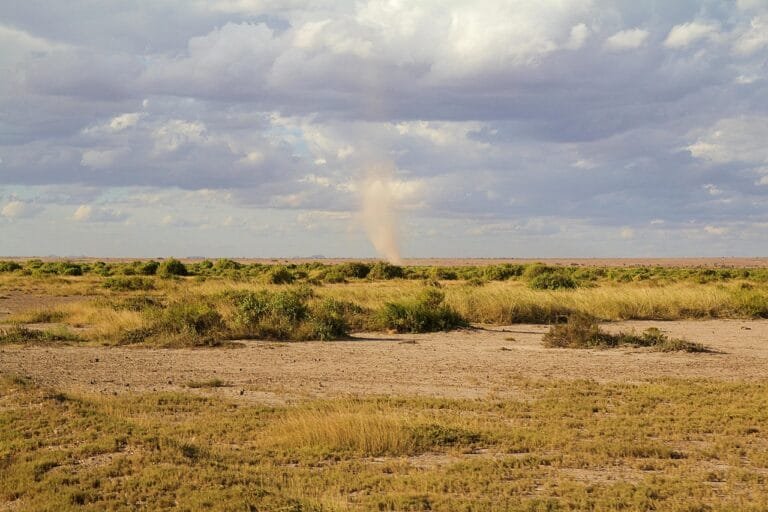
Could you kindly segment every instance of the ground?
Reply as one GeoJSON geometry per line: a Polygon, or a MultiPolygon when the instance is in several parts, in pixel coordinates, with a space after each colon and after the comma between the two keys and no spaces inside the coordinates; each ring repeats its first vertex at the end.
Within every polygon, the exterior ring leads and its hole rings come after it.
{"type": "Polygon", "coordinates": [[[588,379],[600,382],[642,382],[665,378],[701,378],[721,380],[760,380],[768,377],[768,320],[704,320],[700,321],[634,321],[607,324],[607,330],[641,331],[654,325],[670,335],[705,344],[713,353],[660,353],[642,349],[580,350],[543,348],[541,339],[548,326],[539,325],[489,326],[445,333],[413,334],[362,333],[347,341],[286,343],[245,341],[240,348],[161,349],[63,346],[3,347],[0,351],[0,371],[33,377],[34,381],[60,389],[113,394],[140,391],[186,390],[188,383],[218,378],[226,384],[213,392],[238,399],[276,404],[307,398],[389,394],[453,398],[517,397],[523,392],[516,383],[531,379],[588,379]]]}

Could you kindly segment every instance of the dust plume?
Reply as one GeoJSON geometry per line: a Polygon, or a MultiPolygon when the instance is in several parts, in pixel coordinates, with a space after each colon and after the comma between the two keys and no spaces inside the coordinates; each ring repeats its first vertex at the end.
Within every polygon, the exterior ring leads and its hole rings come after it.
{"type": "Polygon", "coordinates": [[[394,165],[390,163],[378,163],[369,166],[360,187],[361,195],[361,210],[363,223],[368,237],[379,254],[392,264],[398,264],[402,262],[399,245],[398,221],[396,209],[397,203],[394,184],[394,165]]]}

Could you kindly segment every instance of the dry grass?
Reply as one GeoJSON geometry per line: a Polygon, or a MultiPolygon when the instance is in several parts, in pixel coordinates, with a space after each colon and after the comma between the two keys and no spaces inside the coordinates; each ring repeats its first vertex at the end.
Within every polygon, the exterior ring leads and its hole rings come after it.
{"type": "Polygon", "coordinates": [[[96,510],[160,509],[213,510],[630,510],[765,510],[768,504],[765,488],[768,446],[768,389],[765,383],[733,383],[673,380],[639,385],[533,381],[517,383],[526,390],[527,400],[450,400],[419,398],[337,399],[273,409],[215,399],[215,388],[204,396],[182,393],[131,394],[121,397],[86,395],[41,388],[22,376],[0,378],[0,507],[18,510],[68,510],[84,506],[96,510]]]}
{"type": "MultiPolygon", "coordinates": [[[[768,287],[765,283],[737,281],[700,284],[689,281],[661,284],[648,281],[621,283],[605,282],[595,286],[564,290],[532,290],[524,281],[491,281],[482,286],[473,286],[463,281],[444,281],[440,284],[445,295],[444,305],[461,315],[450,325],[461,325],[460,319],[476,323],[503,325],[518,323],[554,323],[575,312],[587,314],[603,321],[626,320],[670,320],[696,318],[741,318],[768,317],[768,287]]],[[[211,306],[221,318],[222,329],[203,336],[173,336],[166,341],[155,339],[153,345],[209,344],[213,335],[219,339],[242,336],[271,337],[273,332],[285,339],[343,337],[343,329],[295,329],[243,329],[238,323],[238,311],[232,301],[232,296],[257,290],[276,292],[288,289],[285,285],[267,285],[259,279],[237,281],[224,278],[151,279],[153,289],[149,291],[110,290],[103,287],[104,278],[90,276],[72,277],[41,277],[0,275],[0,285],[15,293],[54,296],[67,290],[85,296],[81,301],[18,312],[4,321],[23,324],[55,322],[83,330],[80,334],[87,341],[97,343],[142,343],[154,333],[165,331],[157,328],[158,315],[149,310],[176,304],[191,303],[211,306]]],[[[357,281],[311,287],[309,303],[313,308],[329,298],[342,305],[344,321],[353,330],[371,330],[391,328],[391,322],[381,321],[389,304],[414,302],[425,289],[425,284],[417,280],[357,281]]],[[[441,322],[431,322],[439,327],[441,322]]]]}

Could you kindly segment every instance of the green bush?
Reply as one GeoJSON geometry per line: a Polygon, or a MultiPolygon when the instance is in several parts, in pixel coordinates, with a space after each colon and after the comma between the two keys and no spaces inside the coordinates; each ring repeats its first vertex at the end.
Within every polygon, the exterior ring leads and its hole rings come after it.
{"type": "Polygon", "coordinates": [[[138,265],[138,272],[143,275],[155,275],[160,267],[160,263],[151,259],[150,261],[145,262],[138,265]]]}
{"type": "Polygon", "coordinates": [[[322,277],[322,281],[328,283],[343,283],[347,282],[346,275],[339,269],[332,267],[323,273],[322,277]]]}
{"type": "Polygon", "coordinates": [[[430,269],[430,277],[435,280],[454,280],[458,279],[457,272],[449,268],[435,266],[430,269]]]}
{"type": "Polygon", "coordinates": [[[538,274],[529,281],[530,288],[538,290],[572,289],[577,287],[577,283],[569,276],[559,271],[538,274]]]}
{"type": "Polygon", "coordinates": [[[128,276],[124,277],[111,277],[104,280],[103,287],[116,291],[130,291],[141,290],[146,291],[155,289],[154,283],[151,278],[136,276],[128,276]]]}
{"type": "Polygon", "coordinates": [[[406,332],[417,333],[424,332],[445,331],[469,325],[455,310],[443,304],[444,294],[441,290],[433,287],[427,287],[415,299],[398,302],[389,302],[385,304],[379,315],[382,326],[387,329],[391,329],[400,332],[406,332]]]}
{"type": "Polygon", "coordinates": [[[236,261],[229,259],[225,259],[223,258],[218,260],[213,264],[213,268],[218,271],[237,270],[242,269],[243,265],[236,261]]]}
{"type": "Polygon", "coordinates": [[[158,274],[164,277],[179,276],[184,276],[188,275],[188,270],[184,263],[183,263],[177,259],[171,258],[160,263],[157,270],[158,274]]]}
{"type": "Polygon", "coordinates": [[[525,267],[521,265],[501,264],[503,265],[491,265],[484,268],[482,273],[487,280],[492,280],[501,281],[509,279],[512,277],[517,277],[523,274],[525,267]]]}
{"type": "Polygon", "coordinates": [[[180,301],[170,304],[167,308],[160,310],[151,310],[155,320],[151,324],[154,332],[164,334],[175,334],[188,335],[194,337],[202,337],[212,335],[222,331],[224,326],[223,318],[213,305],[204,302],[190,301],[180,301]]]}
{"type": "Polygon", "coordinates": [[[325,340],[346,338],[349,328],[348,315],[359,310],[353,304],[328,298],[319,302],[311,300],[314,294],[310,288],[302,287],[274,292],[267,290],[241,292],[231,295],[236,312],[234,319],[235,332],[241,336],[248,337],[288,340],[325,340]]]}
{"type": "Polygon", "coordinates": [[[0,261],[0,272],[10,272],[22,269],[22,266],[16,262],[12,261],[0,261]]]}
{"type": "Polygon", "coordinates": [[[275,284],[290,284],[294,282],[295,278],[294,274],[287,268],[283,266],[277,266],[269,269],[266,275],[266,279],[268,283],[275,284]]]}
{"type": "Polygon", "coordinates": [[[402,267],[385,262],[379,261],[372,266],[367,276],[369,279],[378,280],[387,280],[401,278],[405,275],[402,267]]]}
{"type": "Polygon", "coordinates": [[[348,309],[348,305],[342,301],[331,298],[327,298],[311,309],[308,320],[303,334],[307,339],[326,340],[342,339],[348,336],[349,328],[346,315],[348,309]]]}
{"type": "Polygon", "coordinates": [[[234,303],[236,310],[235,323],[242,330],[242,334],[247,337],[252,337],[282,339],[289,339],[297,337],[299,325],[307,318],[309,311],[307,302],[311,295],[311,289],[298,288],[274,292],[264,290],[241,293],[234,296],[234,303]]]}
{"type": "Polygon", "coordinates": [[[371,265],[360,262],[347,262],[347,263],[335,266],[343,276],[347,278],[357,278],[362,279],[367,277],[371,270],[371,265]]]}

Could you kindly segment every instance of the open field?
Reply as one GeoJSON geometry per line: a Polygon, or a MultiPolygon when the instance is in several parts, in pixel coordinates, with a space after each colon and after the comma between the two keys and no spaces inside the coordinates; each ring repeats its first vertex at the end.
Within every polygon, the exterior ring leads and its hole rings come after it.
{"type": "Polygon", "coordinates": [[[75,266],[55,262],[5,270],[0,280],[0,510],[527,510],[764,510],[768,508],[768,276],[757,266],[729,269],[647,266],[593,268],[495,264],[472,266],[369,268],[373,276],[355,277],[359,267],[309,264],[237,266],[227,262],[189,263],[185,276],[144,272],[146,261],[75,266]],[[637,346],[580,349],[546,348],[543,339],[551,325],[579,313],[599,319],[605,333],[653,333],[703,344],[707,352],[663,351],[637,346]]]}

